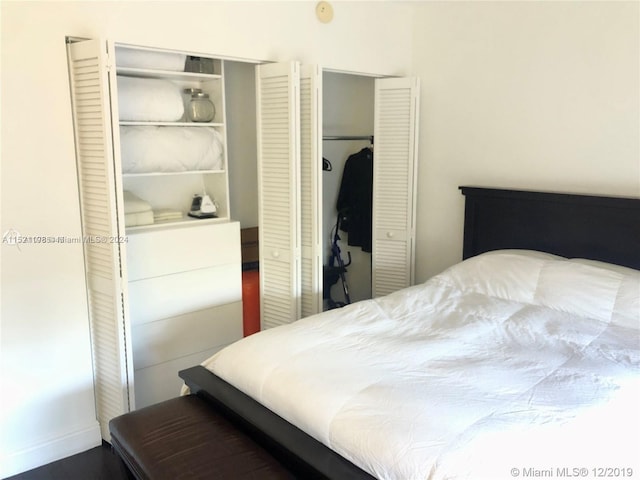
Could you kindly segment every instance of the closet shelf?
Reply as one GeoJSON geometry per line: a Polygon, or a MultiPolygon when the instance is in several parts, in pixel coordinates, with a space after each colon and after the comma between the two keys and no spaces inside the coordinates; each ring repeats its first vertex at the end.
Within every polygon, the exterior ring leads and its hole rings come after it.
{"type": "Polygon", "coordinates": [[[213,174],[225,174],[227,170],[188,170],[190,171],[167,172],[160,172],[138,173],[123,173],[122,176],[124,178],[138,178],[158,176],[169,176],[190,175],[213,174]]]}
{"type": "Polygon", "coordinates": [[[117,74],[122,75],[147,78],[183,80],[203,81],[220,79],[223,77],[219,74],[209,74],[186,72],[182,72],[163,70],[148,69],[125,67],[117,67],[117,74]]]}
{"type": "Polygon", "coordinates": [[[139,121],[120,121],[118,125],[125,126],[155,126],[190,127],[222,127],[225,125],[222,123],[210,122],[161,122],[139,121]]]}
{"type": "Polygon", "coordinates": [[[134,233],[167,228],[184,227],[189,227],[207,224],[215,224],[226,223],[231,220],[227,217],[223,217],[199,219],[190,217],[185,214],[182,219],[178,220],[159,221],[152,224],[126,227],[125,229],[127,233],[134,233]]]}
{"type": "Polygon", "coordinates": [[[372,144],[374,140],[374,135],[327,135],[323,136],[323,141],[340,140],[361,140],[370,141],[372,144]]]}

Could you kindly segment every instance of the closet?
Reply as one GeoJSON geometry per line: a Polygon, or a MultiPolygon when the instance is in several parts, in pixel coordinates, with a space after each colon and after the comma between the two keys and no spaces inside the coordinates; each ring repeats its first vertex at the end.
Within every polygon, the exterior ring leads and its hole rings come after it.
{"type": "MultiPolygon", "coordinates": [[[[323,265],[326,260],[327,235],[323,223],[323,100],[323,72],[318,66],[302,66],[296,62],[262,65],[256,66],[258,134],[258,154],[261,291],[261,319],[263,328],[273,327],[322,311],[323,265]]],[[[410,285],[413,281],[413,265],[415,229],[415,194],[419,97],[419,83],[417,78],[386,78],[373,80],[373,124],[374,150],[371,275],[371,297],[380,296],[410,285]]],[[[328,137],[338,137],[347,133],[332,132],[328,137]]]]}
{"type": "Polygon", "coordinates": [[[181,385],[177,372],[200,362],[224,346],[242,337],[241,263],[239,222],[230,220],[229,165],[225,100],[225,61],[197,53],[169,51],[93,40],[68,39],[69,72],[72,98],[89,313],[91,328],[97,412],[104,439],[109,439],[108,421],[115,416],[178,395],[181,385]],[[204,99],[206,93],[216,109],[213,119],[188,114],[193,98],[204,99]],[[195,208],[204,205],[204,195],[210,197],[209,210],[195,208]],[[195,211],[206,218],[190,217],[195,211]],[[197,204],[194,193],[202,196],[197,204]]]}

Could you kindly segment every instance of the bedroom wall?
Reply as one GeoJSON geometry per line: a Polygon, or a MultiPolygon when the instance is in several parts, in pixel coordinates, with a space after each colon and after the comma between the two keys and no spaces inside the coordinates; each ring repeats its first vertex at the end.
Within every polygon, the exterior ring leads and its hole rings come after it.
{"type": "Polygon", "coordinates": [[[457,189],[460,184],[601,194],[640,196],[640,108],[639,92],[640,4],[636,2],[418,2],[414,9],[414,74],[420,77],[422,86],[417,241],[417,281],[423,281],[461,259],[464,198],[457,189]]]}
{"type": "Polygon", "coordinates": [[[407,74],[411,64],[411,10],[406,4],[334,2],[334,22],[322,25],[314,18],[315,2],[28,2],[0,1],[1,30],[2,202],[1,228],[3,236],[12,229],[22,235],[51,236],[53,240],[19,246],[4,242],[1,247],[1,365],[0,477],[4,477],[92,447],[100,442],[95,415],[89,337],[81,244],[56,243],[57,236],[79,238],[80,230],[72,124],[64,40],[66,35],[109,38],[122,42],[219,54],[242,58],[315,62],[334,69],[383,74],[407,74]]]}

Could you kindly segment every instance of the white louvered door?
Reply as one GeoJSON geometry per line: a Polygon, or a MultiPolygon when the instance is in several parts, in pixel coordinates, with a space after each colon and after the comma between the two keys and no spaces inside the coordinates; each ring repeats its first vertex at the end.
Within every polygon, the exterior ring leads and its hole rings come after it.
{"type": "Polygon", "coordinates": [[[372,258],[372,297],[381,296],[412,285],[414,278],[415,223],[417,151],[418,140],[417,136],[419,103],[419,78],[391,78],[376,80],[375,90],[374,151],[373,218],[372,233],[373,237],[372,258]]]}
{"type": "Polygon", "coordinates": [[[323,278],[322,255],[322,145],[322,69],[316,65],[301,66],[300,75],[300,98],[301,188],[300,196],[301,214],[301,316],[305,317],[322,311],[322,286],[323,278]]]}
{"type": "Polygon", "coordinates": [[[300,190],[299,87],[300,75],[298,62],[258,65],[256,69],[258,167],[261,307],[261,328],[265,329],[289,323],[300,318],[300,190]]]}
{"type": "Polygon", "coordinates": [[[82,229],[84,248],[90,322],[91,327],[97,414],[103,438],[109,440],[108,422],[112,418],[134,409],[132,352],[127,332],[129,331],[125,265],[123,260],[126,256],[125,244],[117,240],[124,237],[124,212],[118,210],[116,205],[122,205],[122,198],[116,198],[122,190],[115,185],[120,177],[119,162],[114,162],[112,111],[118,106],[110,104],[109,81],[115,81],[115,75],[108,73],[109,67],[105,43],[93,40],[69,44],[70,79],[74,118],[76,153],[82,217],[82,229]]]}

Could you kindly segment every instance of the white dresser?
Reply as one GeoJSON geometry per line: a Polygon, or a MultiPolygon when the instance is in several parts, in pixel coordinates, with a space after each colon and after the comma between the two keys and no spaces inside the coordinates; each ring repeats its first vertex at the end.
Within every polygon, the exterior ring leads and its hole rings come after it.
{"type": "Polygon", "coordinates": [[[240,232],[238,221],[221,224],[206,224],[166,230],[150,230],[129,234],[127,252],[129,306],[133,355],[136,409],[176,396],[182,386],[176,371],[198,364],[224,346],[242,337],[242,324],[239,320],[242,313],[240,232]]]}

